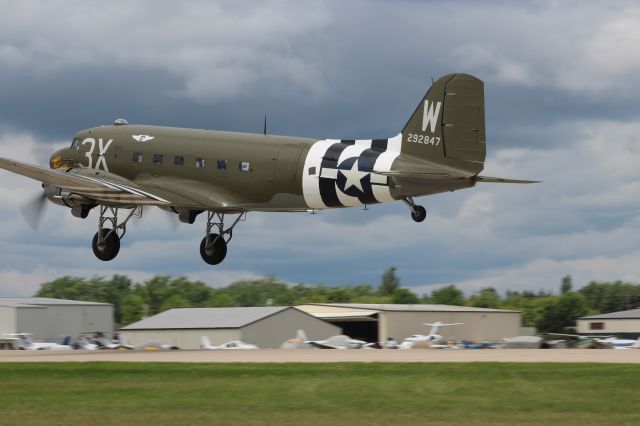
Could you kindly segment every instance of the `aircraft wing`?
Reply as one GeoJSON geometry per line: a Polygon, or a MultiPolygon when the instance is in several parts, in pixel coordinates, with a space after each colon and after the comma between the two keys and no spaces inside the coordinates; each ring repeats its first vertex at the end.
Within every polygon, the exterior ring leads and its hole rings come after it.
{"type": "Polygon", "coordinates": [[[0,157],[0,168],[19,174],[52,186],[58,187],[70,192],[82,195],[97,201],[116,203],[143,205],[168,205],[169,201],[136,187],[136,185],[128,182],[125,184],[118,180],[104,177],[105,173],[91,169],[85,169],[90,173],[95,174],[95,178],[84,174],[63,172],[0,157]]]}
{"type": "Polygon", "coordinates": [[[333,345],[326,344],[318,341],[308,341],[304,343],[306,343],[311,345],[317,348],[322,349],[339,349],[339,348],[333,345]]]}

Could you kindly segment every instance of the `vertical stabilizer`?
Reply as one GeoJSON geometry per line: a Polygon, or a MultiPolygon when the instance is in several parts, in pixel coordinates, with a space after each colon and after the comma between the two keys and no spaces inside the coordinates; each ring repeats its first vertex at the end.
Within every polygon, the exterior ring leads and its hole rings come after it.
{"type": "Polygon", "coordinates": [[[482,171],[486,153],[485,143],[484,90],[482,81],[468,74],[457,73],[446,75],[435,81],[421,101],[402,131],[402,153],[432,162],[462,169],[473,174],[482,171]]]}

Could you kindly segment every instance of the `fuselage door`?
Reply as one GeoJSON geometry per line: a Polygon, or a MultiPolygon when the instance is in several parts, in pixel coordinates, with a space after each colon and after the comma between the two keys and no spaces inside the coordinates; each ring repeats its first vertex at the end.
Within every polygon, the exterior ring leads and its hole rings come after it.
{"type": "Polygon", "coordinates": [[[298,164],[302,152],[305,146],[301,144],[286,144],[281,146],[278,152],[274,168],[274,183],[276,192],[293,193],[300,192],[301,181],[298,177],[302,171],[298,164]]]}

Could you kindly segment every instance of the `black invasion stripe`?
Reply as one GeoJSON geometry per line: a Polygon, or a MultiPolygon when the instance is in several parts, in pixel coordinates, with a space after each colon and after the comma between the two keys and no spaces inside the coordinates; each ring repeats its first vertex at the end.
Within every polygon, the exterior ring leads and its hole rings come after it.
{"type": "Polygon", "coordinates": [[[344,144],[349,145],[353,145],[355,144],[355,140],[348,140],[344,139],[346,140],[341,140],[341,143],[344,144]]]}
{"type": "MultiPolygon", "coordinates": [[[[328,207],[343,207],[338,198],[336,191],[336,182],[334,179],[326,178],[319,178],[319,188],[321,197],[324,204],[328,207]]],[[[322,160],[321,165],[322,168],[326,167],[335,169],[337,167],[338,159],[343,150],[347,148],[350,144],[342,143],[333,143],[327,150],[322,160]]]]}
{"type": "MultiPolygon", "coordinates": [[[[384,151],[380,150],[374,148],[363,151],[360,157],[366,159],[369,163],[373,169],[375,163],[378,158],[384,151]]],[[[374,204],[378,202],[374,196],[371,185],[367,187],[368,190],[362,195],[358,197],[359,201],[363,204],[374,204]]],[[[386,150],[387,140],[376,140],[373,142],[379,141],[384,141],[386,150]]],[[[380,142],[378,146],[383,144],[380,142]]]]}
{"type": "Polygon", "coordinates": [[[387,150],[388,148],[388,139],[374,139],[372,142],[372,149],[375,150],[383,152],[387,150]]]}

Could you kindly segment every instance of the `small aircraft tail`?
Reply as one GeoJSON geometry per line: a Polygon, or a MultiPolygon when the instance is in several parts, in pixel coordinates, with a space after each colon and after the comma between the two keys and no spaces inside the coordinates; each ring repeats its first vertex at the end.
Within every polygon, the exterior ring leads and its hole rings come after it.
{"type": "Polygon", "coordinates": [[[208,337],[206,336],[201,336],[201,346],[200,344],[201,349],[207,349],[212,348],[212,345],[208,337]]]}
{"type": "Polygon", "coordinates": [[[430,326],[432,327],[430,331],[430,335],[437,335],[441,327],[457,325],[461,325],[464,323],[443,323],[439,321],[438,321],[434,323],[424,323],[425,325],[430,326]]]}
{"type": "Polygon", "coordinates": [[[308,339],[304,330],[300,329],[298,329],[295,337],[303,342],[307,342],[308,340],[308,339]]]}
{"type": "Polygon", "coordinates": [[[469,176],[476,175],[483,170],[486,153],[485,135],[484,86],[482,81],[468,74],[457,73],[443,76],[434,82],[421,101],[402,131],[402,152],[415,158],[462,171],[469,176]]]}

